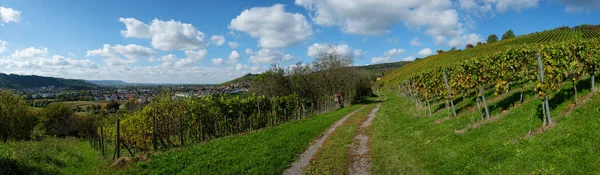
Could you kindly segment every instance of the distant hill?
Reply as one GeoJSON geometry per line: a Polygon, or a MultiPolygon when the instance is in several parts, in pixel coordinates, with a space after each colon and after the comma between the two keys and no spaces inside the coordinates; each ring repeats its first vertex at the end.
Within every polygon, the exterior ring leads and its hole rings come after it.
{"type": "Polygon", "coordinates": [[[241,77],[225,82],[219,85],[223,86],[230,85],[230,84],[234,84],[242,82],[250,82],[254,80],[259,74],[253,74],[249,73],[241,77]]]}
{"type": "Polygon", "coordinates": [[[0,73],[0,88],[12,88],[16,89],[23,88],[48,87],[46,86],[65,87],[75,89],[85,89],[95,87],[97,86],[87,82],[83,80],[58,78],[37,76],[35,75],[24,75],[8,74],[0,73]]]}
{"type": "Polygon", "coordinates": [[[85,80],[86,82],[97,85],[104,86],[112,86],[125,85],[129,85],[129,83],[119,80],[85,80]]]}

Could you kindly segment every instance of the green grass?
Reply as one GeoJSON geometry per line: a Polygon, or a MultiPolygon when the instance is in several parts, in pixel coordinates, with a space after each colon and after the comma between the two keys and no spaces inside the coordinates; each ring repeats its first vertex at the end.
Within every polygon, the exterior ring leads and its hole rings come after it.
{"type": "Polygon", "coordinates": [[[277,126],[246,134],[227,137],[182,149],[168,151],[158,155],[151,156],[149,162],[137,164],[122,172],[132,174],[281,174],[291,163],[297,159],[299,154],[307,148],[313,140],[323,134],[326,129],[330,127],[333,123],[352,111],[358,109],[361,105],[355,105],[337,111],[277,126]]]}
{"type": "Polygon", "coordinates": [[[107,161],[104,161],[98,152],[92,149],[87,141],[74,138],[59,139],[57,138],[48,138],[42,141],[10,141],[6,143],[0,143],[0,174],[94,174],[101,173],[102,167],[106,166],[107,161]]]}
{"type": "Polygon", "coordinates": [[[306,171],[307,174],[348,174],[347,169],[348,171],[347,165],[353,160],[348,160],[349,145],[353,142],[353,139],[359,129],[361,123],[367,119],[370,112],[375,106],[375,104],[370,104],[349,118],[330,135],[327,140],[319,150],[314,157],[306,171]]]}
{"type": "MultiPolygon", "coordinates": [[[[569,117],[563,113],[573,102],[569,95],[572,85],[567,84],[564,89],[556,93],[552,107],[552,114],[555,126],[544,132],[525,137],[528,132],[540,127],[542,123],[539,110],[541,102],[536,98],[531,98],[523,104],[517,107],[512,107],[513,100],[501,100],[490,105],[493,115],[498,116],[503,110],[502,106],[510,106],[502,118],[497,120],[469,130],[461,134],[455,133],[455,130],[462,129],[480,120],[478,111],[468,112],[463,112],[459,118],[453,118],[435,125],[436,120],[446,117],[445,109],[439,111],[432,116],[422,115],[423,111],[416,111],[414,105],[407,97],[399,96],[395,93],[388,93],[389,100],[384,102],[374,121],[372,128],[373,146],[373,173],[378,174],[536,174],[541,173],[548,174],[600,174],[600,144],[596,141],[600,134],[597,129],[600,124],[600,95],[596,94],[590,100],[578,107],[569,117]]],[[[589,90],[584,89],[578,96],[584,96],[589,90]]],[[[585,86],[585,82],[580,82],[578,86],[585,86]]]]}

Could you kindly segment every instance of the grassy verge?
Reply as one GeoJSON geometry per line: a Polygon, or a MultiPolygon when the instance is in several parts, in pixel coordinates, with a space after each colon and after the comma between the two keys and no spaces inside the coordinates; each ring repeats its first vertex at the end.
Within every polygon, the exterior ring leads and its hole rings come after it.
{"type": "Polygon", "coordinates": [[[334,131],[316,154],[306,171],[307,174],[348,174],[347,169],[347,165],[352,160],[347,160],[348,154],[349,144],[351,144],[355,135],[359,128],[361,123],[367,119],[370,111],[374,108],[376,104],[370,104],[349,118],[339,127],[334,131]]]}
{"type": "Polygon", "coordinates": [[[18,142],[12,141],[5,143],[0,143],[0,174],[91,174],[95,174],[100,171],[100,167],[105,166],[106,162],[102,158],[97,151],[93,150],[86,141],[75,138],[57,139],[59,138],[48,138],[42,141],[20,141],[18,142]]]}
{"type": "MultiPolygon", "coordinates": [[[[523,104],[505,111],[504,104],[511,102],[502,100],[490,106],[495,114],[503,113],[504,117],[458,135],[454,130],[468,126],[479,119],[479,112],[470,112],[459,118],[455,118],[435,125],[434,120],[446,117],[445,111],[441,111],[430,117],[416,117],[412,114],[422,111],[415,111],[414,105],[408,98],[399,96],[395,93],[388,93],[389,100],[383,103],[383,107],[378,113],[372,127],[373,147],[373,170],[375,174],[397,174],[401,173],[414,174],[541,174],[600,174],[600,167],[597,166],[600,161],[600,147],[596,138],[600,137],[600,131],[591,128],[598,128],[600,124],[600,95],[596,94],[584,104],[579,107],[569,116],[564,116],[563,111],[572,103],[562,91],[555,94],[556,103],[551,107],[556,126],[544,132],[525,138],[524,136],[530,131],[541,126],[541,120],[540,101],[535,97],[523,104]]],[[[564,88],[568,90],[573,85],[568,85],[564,88]]],[[[577,96],[584,95],[585,91],[577,96]]]]}
{"type": "Polygon", "coordinates": [[[175,173],[188,174],[279,174],[293,162],[303,150],[307,148],[312,141],[319,136],[330,126],[345,115],[359,108],[361,105],[354,105],[338,111],[301,120],[296,122],[292,122],[243,135],[232,136],[214,140],[210,142],[193,146],[187,148],[169,151],[158,155],[154,155],[150,157],[150,161],[146,163],[139,163],[119,173],[144,174],[171,174],[175,173]]]}

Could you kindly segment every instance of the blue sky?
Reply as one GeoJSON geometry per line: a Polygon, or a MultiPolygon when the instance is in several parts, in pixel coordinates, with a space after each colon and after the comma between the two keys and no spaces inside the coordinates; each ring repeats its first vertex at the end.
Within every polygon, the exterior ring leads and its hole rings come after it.
{"type": "Polygon", "coordinates": [[[408,60],[433,54],[439,49],[447,50],[454,46],[461,49],[467,44],[485,40],[489,34],[501,35],[510,28],[518,35],[564,26],[573,26],[585,23],[596,24],[599,17],[600,0],[399,0],[395,1],[379,0],[349,0],[227,1],[217,0],[195,1],[148,1],[144,0],[116,1],[66,1],[1,0],[0,5],[0,72],[95,80],[121,80],[129,82],[168,83],[220,83],[248,73],[258,73],[266,70],[273,63],[289,66],[298,62],[310,63],[321,52],[330,52],[330,48],[334,48],[338,54],[354,57],[355,65],[361,65],[408,60]]]}

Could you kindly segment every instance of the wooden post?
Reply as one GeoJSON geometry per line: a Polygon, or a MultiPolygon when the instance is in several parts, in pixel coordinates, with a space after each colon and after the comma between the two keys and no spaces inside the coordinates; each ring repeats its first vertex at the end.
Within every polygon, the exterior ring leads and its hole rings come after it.
{"type": "Polygon", "coordinates": [[[455,117],[457,116],[453,102],[451,95],[451,91],[448,83],[447,77],[445,72],[444,71],[443,76],[447,90],[448,94],[448,98],[449,98],[452,109],[454,116],[455,117]]]}
{"type": "MultiPolygon", "coordinates": [[[[546,95],[545,93],[544,98],[544,104],[541,105],[545,106],[545,107],[547,118],[548,124],[549,126],[552,122],[551,121],[550,109],[549,109],[547,93],[546,95]]],[[[544,79],[543,66],[541,59],[541,56],[538,52],[537,57],[539,70],[540,76],[540,80],[542,84],[544,83],[544,79]]]]}
{"type": "Polygon", "coordinates": [[[116,128],[116,143],[115,147],[116,157],[117,159],[120,158],[120,138],[119,140],[120,136],[120,119],[117,119],[116,128]]]}
{"type": "Polygon", "coordinates": [[[490,120],[490,116],[489,111],[486,100],[485,96],[485,92],[482,87],[480,83],[479,86],[479,87],[481,94],[483,103],[486,115],[486,117],[489,121],[490,120]]]}
{"type": "Polygon", "coordinates": [[[103,157],[105,155],[104,142],[103,128],[101,125],[100,129],[101,141],[101,153],[103,157]]]}

